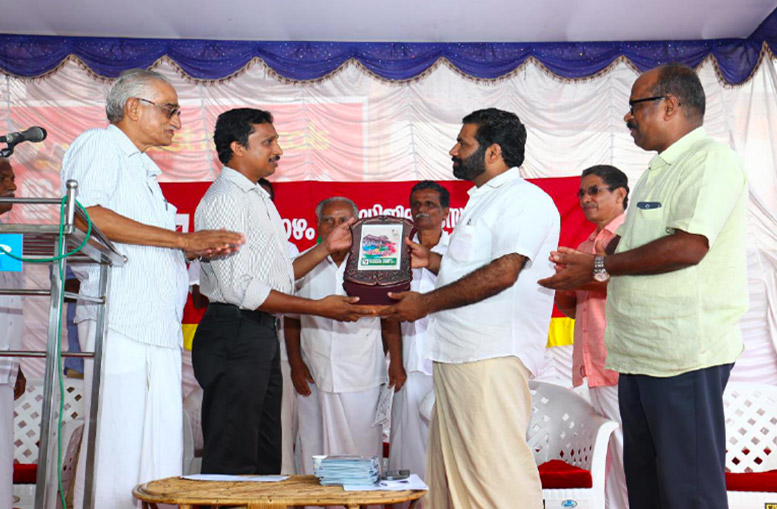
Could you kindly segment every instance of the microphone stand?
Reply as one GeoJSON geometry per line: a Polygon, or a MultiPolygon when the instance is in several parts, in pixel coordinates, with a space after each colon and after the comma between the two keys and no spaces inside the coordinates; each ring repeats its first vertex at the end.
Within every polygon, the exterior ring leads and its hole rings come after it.
{"type": "Polygon", "coordinates": [[[0,149],[0,158],[7,158],[11,156],[14,152],[14,150],[16,143],[11,143],[13,144],[7,144],[7,147],[3,149],[0,149]]]}

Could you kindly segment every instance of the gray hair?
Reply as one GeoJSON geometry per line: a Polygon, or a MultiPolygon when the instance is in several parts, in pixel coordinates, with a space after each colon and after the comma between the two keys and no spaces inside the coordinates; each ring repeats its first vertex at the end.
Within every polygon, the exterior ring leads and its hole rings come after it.
{"type": "Polygon", "coordinates": [[[331,204],[340,202],[348,204],[352,209],[353,213],[353,217],[358,219],[359,215],[359,211],[358,208],[352,200],[348,198],[340,196],[336,196],[325,199],[318,203],[315,209],[315,212],[317,220],[320,221],[322,216],[323,210],[326,206],[331,204]]]}
{"type": "Polygon", "coordinates": [[[108,93],[106,101],[106,114],[109,122],[116,123],[122,120],[124,115],[124,110],[127,100],[134,97],[141,97],[149,95],[154,84],[160,82],[170,84],[170,81],[165,77],[157,72],[141,69],[131,69],[121,73],[121,74],[108,93]]]}

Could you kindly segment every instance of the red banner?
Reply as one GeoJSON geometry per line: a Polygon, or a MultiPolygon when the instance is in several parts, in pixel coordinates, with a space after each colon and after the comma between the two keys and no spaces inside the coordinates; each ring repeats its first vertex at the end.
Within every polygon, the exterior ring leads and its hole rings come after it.
{"type": "MultiPolygon", "coordinates": [[[[352,199],[360,209],[360,217],[370,217],[378,215],[400,216],[410,219],[409,199],[410,191],[417,182],[284,182],[274,183],[275,203],[284,222],[288,240],[296,244],[301,251],[315,244],[317,236],[316,228],[315,207],[321,200],[334,196],[342,196],[352,199]]],[[[576,195],[579,185],[579,177],[529,179],[552,197],[561,215],[561,245],[576,246],[586,238],[593,226],[585,220],[576,195]]],[[[183,231],[193,231],[193,216],[197,205],[211,182],[195,182],[191,183],[161,183],[162,188],[168,201],[178,208],[178,224],[183,231]]],[[[448,232],[455,226],[468,199],[467,191],[473,186],[470,182],[460,181],[439,182],[450,191],[451,198],[449,218],[443,226],[448,232]]]]}
{"type": "MultiPolygon", "coordinates": [[[[409,200],[410,190],[417,182],[284,182],[274,183],[275,203],[284,222],[288,240],[296,244],[299,249],[303,250],[313,245],[317,239],[315,207],[321,200],[334,196],[342,196],[352,199],[360,209],[360,217],[371,217],[377,215],[388,215],[410,218],[409,200]]],[[[576,246],[584,240],[592,229],[592,225],[586,221],[575,193],[579,187],[579,177],[529,179],[552,197],[561,215],[561,232],[560,245],[576,246]]],[[[206,182],[188,183],[161,183],[162,189],[168,201],[178,208],[178,224],[182,231],[193,231],[193,217],[197,205],[211,183],[206,182]]],[[[443,227],[450,232],[459,218],[468,198],[467,192],[472,186],[471,182],[459,181],[440,182],[451,194],[450,215],[443,227]]],[[[185,324],[198,323],[203,310],[196,310],[188,301],[183,320],[185,324]]],[[[563,316],[554,308],[553,317],[563,316]]]]}

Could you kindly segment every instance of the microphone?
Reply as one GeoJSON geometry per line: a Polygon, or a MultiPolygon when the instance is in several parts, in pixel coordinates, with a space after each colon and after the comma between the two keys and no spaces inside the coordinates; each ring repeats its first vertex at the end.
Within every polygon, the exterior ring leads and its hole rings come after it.
{"type": "Polygon", "coordinates": [[[47,135],[46,131],[43,127],[33,126],[22,132],[13,132],[4,136],[0,136],[0,142],[4,142],[9,145],[13,145],[27,141],[35,143],[43,141],[47,135]]]}

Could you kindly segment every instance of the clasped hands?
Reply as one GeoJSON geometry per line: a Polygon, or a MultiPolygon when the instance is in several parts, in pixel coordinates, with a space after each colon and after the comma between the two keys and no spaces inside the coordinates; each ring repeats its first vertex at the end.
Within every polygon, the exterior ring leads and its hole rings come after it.
{"type": "Polygon", "coordinates": [[[546,288],[557,290],[570,290],[581,287],[594,281],[593,277],[594,255],[580,251],[567,247],[559,247],[557,251],[550,252],[549,260],[554,263],[556,272],[553,276],[538,280],[538,284],[546,288]]]}

